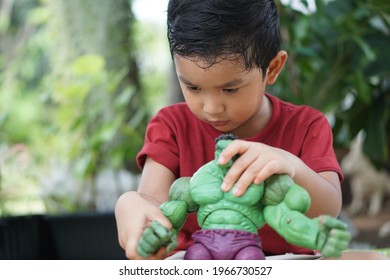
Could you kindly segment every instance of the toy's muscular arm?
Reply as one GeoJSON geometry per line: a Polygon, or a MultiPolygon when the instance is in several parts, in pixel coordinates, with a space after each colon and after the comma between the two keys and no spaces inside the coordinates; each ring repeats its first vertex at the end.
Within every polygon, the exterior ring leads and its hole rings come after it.
{"type": "Polygon", "coordinates": [[[305,189],[295,184],[289,176],[285,175],[274,175],[265,181],[265,193],[262,201],[265,205],[264,212],[265,221],[290,243],[307,248],[321,251],[323,256],[339,256],[343,250],[347,249],[349,241],[351,237],[344,223],[330,216],[326,215],[311,219],[303,214],[310,208],[310,197],[305,189]]]}
{"type": "Polygon", "coordinates": [[[173,229],[169,231],[159,223],[157,221],[153,221],[150,226],[146,228],[138,243],[137,251],[140,256],[146,257],[156,252],[162,247],[166,246],[167,252],[169,252],[176,248],[177,244],[177,234],[183,225],[189,212],[197,211],[198,207],[192,200],[189,192],[190,186],[190,177],[183,177],[176,180],[171,186],[169,194],[169,200],[162,204],[161,203],[160,209],[172,224],[173,229]]]}

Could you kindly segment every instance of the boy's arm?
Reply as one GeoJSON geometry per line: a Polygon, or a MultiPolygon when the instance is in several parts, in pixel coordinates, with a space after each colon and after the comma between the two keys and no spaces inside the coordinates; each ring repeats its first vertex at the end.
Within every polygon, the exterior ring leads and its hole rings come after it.
{"type": "Polygon", "coordinates": [[[305,189],[295,184],[290,177],[283,175],[274,175],[265,182],[265,193],[262,202],[265,206],[264,211],[264,215],[265,221],[290,243],[315,250],[320,250],[324,256],[339,256],[343,250],[347,249],[349,241],[351,237],[345,224],[335,218],[325,215],[320,216],[317,218],[311,219],[303,214],[309,209],[311,203],[309,195],[305,189]]]}

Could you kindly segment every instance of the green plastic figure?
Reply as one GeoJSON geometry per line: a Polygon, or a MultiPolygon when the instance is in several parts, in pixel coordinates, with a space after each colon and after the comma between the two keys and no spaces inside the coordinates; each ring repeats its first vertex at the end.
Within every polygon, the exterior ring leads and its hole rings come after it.
{"type": "Polygon", "coordinates": [[[197,212],[197,219],[201,229],[193,234],[194,243],[187,250],[184,259],[265,259],[258,234],[258,230],[266,223],[275,230],[290,243],[307,248],[321,251],[323,256],[339,256],[343,250],[347,249],[351,237],[346,225],[338,219],[325,215],[311,219],[303,214],[310,208],[310,197],[305,189],[295,184],[293,180],[287,175],[274,175],[261,184],[252,184],[242,196],[233,196],[234,188],[227,192],[222,192],[221,185],[224,177],[234,161],[222,166],[217,163],[220,153],[236,138],[229,134],[217,137],[215,159],[204,165],[191,177],[178,178],[172,185],[169,194],[170,200],[162,204],[160,208],[172,224],[173,230],[169,231],[156,221],[152,222],[150,227],[146,228],[138,243],[137,250],[140,256],[147,257],[157,251],[165,245],[168,251],[172,251],[177,245],[177,234],[185,222],[188,213],[197,212]]]}

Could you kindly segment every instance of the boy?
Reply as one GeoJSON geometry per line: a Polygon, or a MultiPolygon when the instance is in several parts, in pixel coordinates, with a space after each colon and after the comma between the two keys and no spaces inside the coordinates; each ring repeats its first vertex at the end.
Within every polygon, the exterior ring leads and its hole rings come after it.
{"type": "MultiPolygon", "coordinates": [[[[117,202],[116,211],[119,241],[129,259],[141,259],[136,250],[137,243],[144,229],[153,221],[157,221],[169,230],[172,226],[159,209],[160,204],[167,200],[169,188],[176,178],[190,176],[201,166],[213,159],[215,146],[214,139],[222,133],[233,133],[241,139],[233,141],[219,156],[219,164],[224,165],[236,155],[240,155],[228,172],[220,188],[227,193],[236,183],[235,196],[242,196],[251,183],[259,184],[273,174],[287,174],[299,185],[306,189],[313,201],[306,215],[312,217],[327,214],[336,217],[341,209],[341,197],[340,182],[343,177],[332,147],[332,130],[323,114],[307,106],[296,106],[282,101],[265,92],[266,86],[275,82],[287,59],[287,52],[280,50],[279,18],[274,1],[266,0],[201,0],[171,0],[168,5],[168,38],[171,52],[185,102],[165,107],[149,123],[143,148],[136,159],[143,170],[138,191],[125,193],[117,202]]],[[[267,225],[259,230],[264,254],[271,255],[290,253],[315,254],[310,250],[289,244],[267,225]]],[[[194,215],[189,215],[178,237],[178,251],[186,250],[192,242],[191,236],[199,228],[194,215]]],[[[163,247],[150,259],[161,259],[167,257],[167,253],[163,247]]]]}

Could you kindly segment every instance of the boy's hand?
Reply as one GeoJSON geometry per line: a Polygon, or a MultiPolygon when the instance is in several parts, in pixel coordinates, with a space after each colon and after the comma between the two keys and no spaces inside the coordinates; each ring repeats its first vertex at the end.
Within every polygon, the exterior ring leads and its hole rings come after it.
{"type": "Polygon", "coordinates": [[[218,162],[221,166],[227,163],[236,155],[240,155],[229,170],[225,177],[221,187],[223,191],[227,192],[231,189],[234,183],[236,183],[235,195],[239,196],[245,193],[246,189],[253,183],[258,184],[262,182],[273,174],[286,174],[293,178],[295,175],[295,163],[297,158],[289,152],[260,143],[252,142],[241,140],[235,140],[227,147],[226,147],[219,157],[218,162]]]}
{"type": "Polygon", "coordinates": [[[150,226],[145,229],[141,237],[138,242],[137,249],[137,253],[141,256],[145,258],[149,258],[150,256],[155,254],[160,255],[162,249],[168,255],[172,250],[176,248],[177,244],[177,235],[175,230],[168,230],[157,221],[153,221],[150,226]]]}
{"type": "MultiPolygon", "coordinates": [[[[136,192],[128,192],[120,197],[116,206],[115,212],[117,224],[119,241],[120,245],[125,251],[127,258],[133,260],[144,259],[146,258],[137,253],[137,247],[140,237],[143,233],[144,229],[150,225],[152,221],[159,221],[159,224],[169,229],[171,225],[169,221],[162,213],[158,206],[155,205],[136,192]],[[129,211],[128,206],[131,205],[133,209],[137,209],[137,211],[129,211]]],[[[168,254],[165,249],[165,247],[163,247],[155,253],[148,256],[147,259],[164,259],[168,254]]]]}

